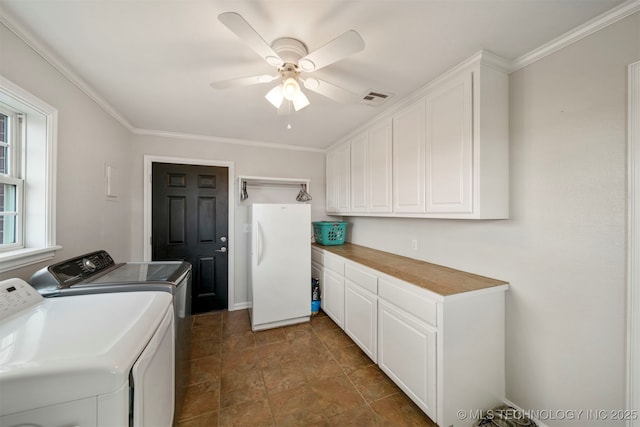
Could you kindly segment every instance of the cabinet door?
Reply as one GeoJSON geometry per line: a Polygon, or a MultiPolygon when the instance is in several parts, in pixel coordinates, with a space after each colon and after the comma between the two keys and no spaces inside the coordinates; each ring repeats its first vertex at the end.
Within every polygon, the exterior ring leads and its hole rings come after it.
{"type": "Polygon", "coordinates": [[[327,212],[344,213],[349,212],[350,204],[350,146],[348,142],[340,145],[329,151],[326,156],[326,208],[327,212]]]}
{"type": "Polygon", "coordinates": [[[374,363],[377,361],[377,296],[371,293],[349,280],[345,280],[344,323],[344,330],[363,351],[372,359],[374,363]]]}
{"type": "Polygon", "coordinates": [[[384,122],[372,128],[369,132],[368,163],[368,181],[369,185],[368,192],[369,196],[368,207],[369,212],[392,212],[392,124],[391,120],[385,120],[384,122]]]}
{"type": "Polygon", "coordinates": [[[472,213],[473,168],[472,105],[472,81],[473,75],[470,71],[459,74],[428,92],[426,96],[426,213],[472,213]]]}
{"type": "Polygon", "coordinates": [[[423,98],[420,101],[402,110],[393,117],[393,196],[394,204],[393,211],[400,213],[424,213],[425,209],[425,102],[423,98]]]}
{"type": "Polygon", "coordinates": [[[436,420],[436,330],[425,323],[419,321],[393,305],[380,298],[378,302],[379,311],[378,316],[378,365],[428,416],[436,420]]]}
{"type": "Polygon", "coordinates": [[[330,270],[324,268],[322,284],[323,284],[321,298],[321,306],[324,312],[340,327],[344,329],[344,278],[330,270]]]}
{"type": "Polygon", "coordinates": [[[338,210],[337,205],[336,182],[336,172],[335,174],[337,153],[331,151],[326,153],[325,160],[325,170],[326,178],[325,176],[326,190],[326,199],[325,204],[326,212],[335,212],[338,210]]]}
{"type": "Polygon", "coordinates": [[[366,132],[350,140],[350,147],[351,151],[350,156],[351,174],[350,179],[351,187],[350,192],[351,212],[367,212],[369,203],[368,191],[369,185],[368,167],[369,163],[368,152],[369,142],[368,133],[366,132]]]}

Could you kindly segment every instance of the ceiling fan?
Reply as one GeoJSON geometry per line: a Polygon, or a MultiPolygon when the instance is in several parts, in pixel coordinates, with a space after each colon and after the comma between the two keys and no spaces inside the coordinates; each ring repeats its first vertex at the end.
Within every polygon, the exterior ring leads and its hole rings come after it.
{"type": "Polygon", "coordinates": [[[364,49],[364,41],[356,31],[350,30],[346,32],[314,51],[309,53],[306,45],[300,40],[289,37],[278,38],[269,45],[242,16],[234,12],[219,14],[218,19],[228,28],[240,38],[269,64],[277,68],[278,72],[274,75],[261,75],[231,79],[210,83],[214,89],[223,89],[271,82],[279,79],[279,84],[269,91],[265,96],[269,102],[277,108],[279,113],[286,113],[285,108],[291,105],[297,111],[309,105],[309,100],[301,90],[299,82],[307,89],[339,102],[347,103],[357,101],[360,96],[345,89],[325,81],[312,77],[307,77],[305,73],[310,73],[343,59],[348,56],[364,49]]]}

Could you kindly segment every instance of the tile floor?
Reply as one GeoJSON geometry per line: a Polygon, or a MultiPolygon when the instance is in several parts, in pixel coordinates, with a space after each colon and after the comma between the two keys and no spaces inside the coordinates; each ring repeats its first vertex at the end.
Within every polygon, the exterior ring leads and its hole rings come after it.
{"type": "Polygon", "coordinates": [[[240,311],[222,311],[193,317],[192,354],[190,381],[182,413],[178,415],[178,427],[239,426],[245,427],[276,426],[437,426],[409,400],[347,336],[331,319],[321,312],[307,323],[252,333],[247,309],[240,311]]]}

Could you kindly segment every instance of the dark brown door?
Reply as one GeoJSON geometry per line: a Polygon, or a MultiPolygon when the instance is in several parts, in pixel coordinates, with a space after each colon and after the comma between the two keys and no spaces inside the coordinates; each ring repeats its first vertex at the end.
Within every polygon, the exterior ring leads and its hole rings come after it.
{"type": "Polygon", "coordinates": [[[152,163],[152,257],[154,261],[169,260],[185,260],[193,265],[192,285],[192,313],[198,313],[227,308],[228,298],[228,168],[221,167],[160,163],[152,163]]]}

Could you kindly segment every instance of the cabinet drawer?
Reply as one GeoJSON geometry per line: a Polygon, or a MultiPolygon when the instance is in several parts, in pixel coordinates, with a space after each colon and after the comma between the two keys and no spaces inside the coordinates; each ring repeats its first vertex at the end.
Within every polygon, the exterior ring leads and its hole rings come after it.
{"type": "Polygon", "coordinates": [[[378,290],[378,279],[376,275],[371,272],[365,270],[356,266],[356,265],[350,263],[346,263],[344,267],[344,274],[346,278],[350,280],[354,283],[361,286],[373,294],[377,294],[378,290]]]}
{"type": "Polygon", "coordinates": [[[312,248],[311,256],[313,261],[321,265],[324,265],[323,258],[324,258],[324,254],[322,250],[316,248],[312,248]]]}
{"type": "Polygon", "coordinates": [[[436,327],[437,319],[437,305],[435,301],[429,298],[420,291],[420,289],[412,285],[380,278],[379,281],[378,292],[379,296],[418,318],[436,327]]]}
{"type": "Polygon", "coordinates": [[[330,269],[335,272],[342,276],[344,275],[344,267],[345,263],[343,258],[329,253],[324,253],[323,260],[323,267],[330,269]]]}

